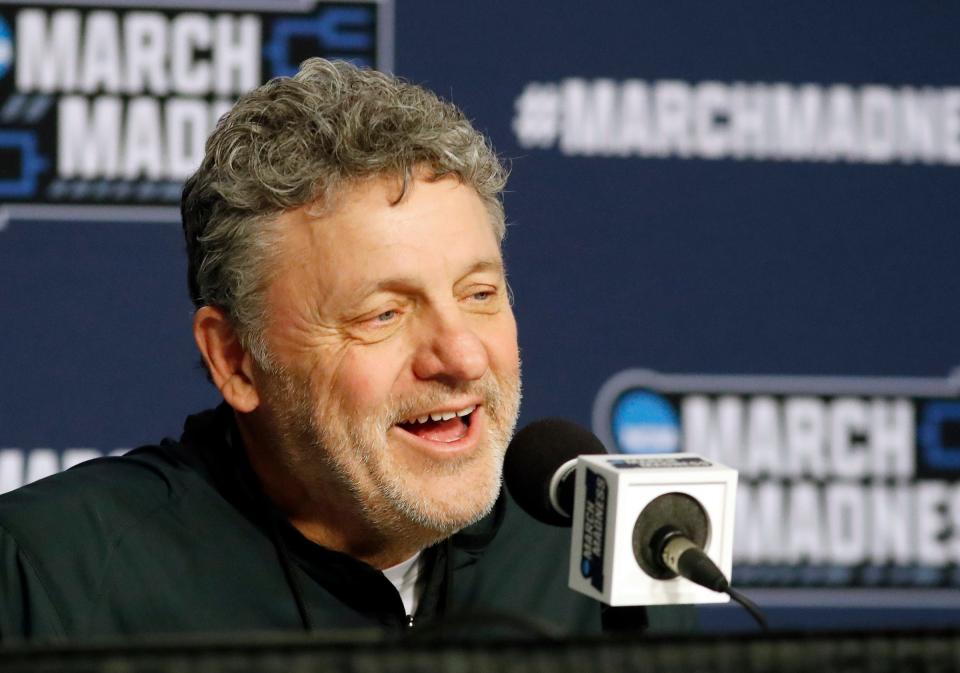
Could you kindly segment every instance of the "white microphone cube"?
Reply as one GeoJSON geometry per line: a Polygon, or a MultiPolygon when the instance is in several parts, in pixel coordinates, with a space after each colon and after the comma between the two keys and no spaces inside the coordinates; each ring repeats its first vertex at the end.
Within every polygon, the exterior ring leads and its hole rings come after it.
{"type": "Polygon", "coordinates": [[[700,586],[684,578],[656,579],[643,570],[634,553],[633,544],[634,527],[641,513],[653,500],[665,494],[680,493],[694,499],[706,514],[707,526],[705,552],[729,580],[732,572],[734,515],[736,499],[737,471],[693,454],[659,454],[587,455],[578,457],[572,529],[569,581],[571,589],[612,606],[630,606],[729,602],[729,596],[700,586]]]}

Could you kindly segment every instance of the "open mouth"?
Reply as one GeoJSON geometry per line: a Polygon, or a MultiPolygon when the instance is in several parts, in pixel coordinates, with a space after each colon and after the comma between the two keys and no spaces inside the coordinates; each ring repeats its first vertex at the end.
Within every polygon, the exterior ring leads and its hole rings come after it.
{"type": "Polygon", "coordinates": [[[434,412],[414,418],[404,420],[396,424],[399,428],[422,439],[447,443],[454,442],[466,436],[476,405],[471,405],[462,409],[439,412],[434,412]]]}

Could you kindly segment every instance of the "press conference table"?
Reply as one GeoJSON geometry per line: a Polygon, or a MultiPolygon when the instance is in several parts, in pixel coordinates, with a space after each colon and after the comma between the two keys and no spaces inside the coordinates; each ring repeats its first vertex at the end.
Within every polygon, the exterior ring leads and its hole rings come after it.
{"type": "Polygon", "coordinates": [[[420,673],[447,671],[503,673],[526,672],[648,671],[656,673],[678,673],[827,672],[914,673],[960,671],[960,629],[945,631],[809,633],[783,633],[745,636],[605,637],[586,639],[559,639],[538,637],[474,638],[464,634],[452,639],[439,633],[414,633],[402,638],[373,631],[330,633],[313,636],[262,634],[215,637],[184,636],[90,643],[75,646],[7,645],[0,648],[0,669],[8,673],[62,671],[68,673],[90,672],[211,673],[295,673],[313,671],[420,673]]]}

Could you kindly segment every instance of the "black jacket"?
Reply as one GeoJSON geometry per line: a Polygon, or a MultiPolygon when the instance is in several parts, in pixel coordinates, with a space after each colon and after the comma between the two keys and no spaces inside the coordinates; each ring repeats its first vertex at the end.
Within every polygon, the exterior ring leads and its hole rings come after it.
{"type": "MultiPolygon", "coordinates": [[[[182,438],[135,450],[123,457],[94,460],[0,497],[0,639],[74,640],[92,637],[191,632],[213,633],[367,627],[404,628],[408,622],[396,589],[379,571],[348,556],[311,543],[274,510],[259,492],[236,433],[230,408],[225,406],[188,418],[182,438]]],[[[570,533],[536,524],[502,495],[493,513],[475,525],[425,551],[424,590],[415,620],[418,625],[473,611],[511,613],[549,622],[575,633],[597,632],[600,624],[600,606],[565,589],[570,533]]],[[[683,628],[692,625],[691,610],[651,610],[651,624],[683,628]]]]}

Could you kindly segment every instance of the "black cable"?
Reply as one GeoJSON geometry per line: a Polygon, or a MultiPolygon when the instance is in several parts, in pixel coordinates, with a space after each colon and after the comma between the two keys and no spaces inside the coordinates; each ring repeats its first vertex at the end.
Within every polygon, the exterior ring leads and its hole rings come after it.
{"type": "Polygon", "coordinates": [[[668,525],[654,535],[653,542],[654,558],[659,560],[663,570],[680,575],[688,580],[713,591],[726,594],[742,605],[766,633],[769,629],[766,620],[758,607],[749,598],[732,587],[723,573],[713,561],[701,548],[678,529],[668,525]]]}
{"type": "Polygon", "coordinates": [[[756,604],[745,595],[728,585],[724,592],[728,594],[733,599],[742,605],[747,611],[757,622],[765,633],[770,630],[765,618],[756,604]]]}

